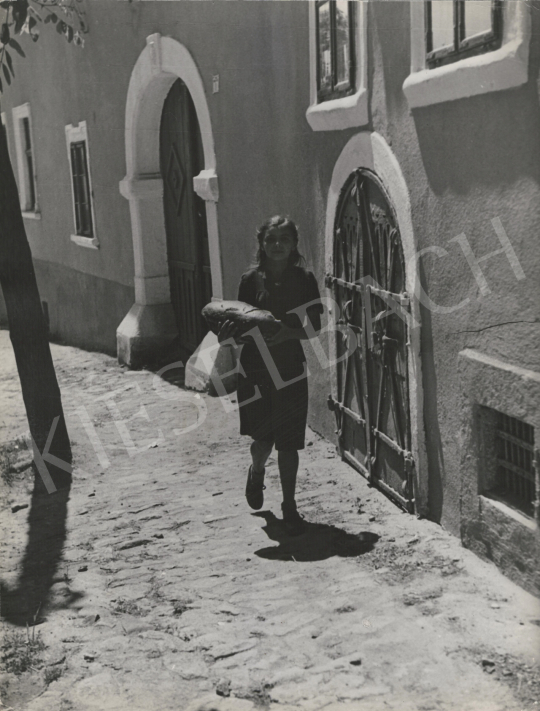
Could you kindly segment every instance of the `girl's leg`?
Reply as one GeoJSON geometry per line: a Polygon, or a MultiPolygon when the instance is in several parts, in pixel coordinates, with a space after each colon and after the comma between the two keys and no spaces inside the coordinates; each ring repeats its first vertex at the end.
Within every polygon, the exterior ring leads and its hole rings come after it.
{"type": "Polygon", "coordinates": [[[273,442],[258,440],[254,440],[251,446],[252,464],[249,468],[245,491],[246,499],[250,507],[256,510],[260,509],[263,505],[264,501],[264,494],[263,496],[264,484],[265,464],[272,450],[273,442]]]}
{"type": "Polygon", "coordinates": [[[273,442],[261,440],[254,440],[251,445],[252,467],[252,471],[255,478],[264,478],[264,470],[266,462],[271,453],[273,445],[273,442]]]}
{"type": "Polygon", "coordinates": [[[299,457],[297,449],[287,451],[278,451],[278,463],[281,483],[283,496],[283,502],[286,506],[294,504],[297,473],[299,464],[299,457]]]}

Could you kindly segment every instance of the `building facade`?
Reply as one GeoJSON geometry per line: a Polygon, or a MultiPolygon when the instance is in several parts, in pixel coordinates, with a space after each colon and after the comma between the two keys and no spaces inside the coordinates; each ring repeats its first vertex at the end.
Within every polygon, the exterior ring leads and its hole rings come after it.
{"type": "Polygon", "coordinates": [[[2,96],[2,116],[19,185],[24,218],[52,337],[80,347],[106,351],[137,367],[176,339],[186,354],[192,352],[206,335],[198,312],[209,299],[235,298],[238,280],[255,255],[255,228],[271,214],[287,213],[300,225],[300,246],[324,293],[329,327],[317,345],[307,346],[311,393],[310,420],[315,429],[339,444],[343,457],[406,510],[435,519],[532,591],[540,591],[538,513],[540,398],[539,254],[536,231],[540,222],[539,14],[535,5],[517,0],[502,2],[207,2],[94,0],[86,6],[89,29],[84,50],[58,41],[54,33],[45,33],[15,65],[17,80],[2,96]]]}

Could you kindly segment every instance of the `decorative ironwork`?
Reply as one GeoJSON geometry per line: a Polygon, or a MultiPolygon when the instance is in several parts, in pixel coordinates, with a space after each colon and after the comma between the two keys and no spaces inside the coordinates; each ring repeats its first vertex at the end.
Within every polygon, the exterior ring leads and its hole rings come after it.
{"type": "Polygon", "coordinates": [[[334,273],[326,275],[326,283],[333,291],[340,310],[339,323],[347,325],[356,336],[360,347],[347,356],[346,329],[336,331],[337,347],[337,397],[330,397],[328,403],[335,414],[342,457],[409,511],[414,509],[414,460],[411,449],[408,391],[408,319],[410,300],[405,290],[405,272],[401,242],[395,217],[381,185],[373,174],[365,170],[358,170],[348,178],[340,197],[335,224],[334,273]]]}

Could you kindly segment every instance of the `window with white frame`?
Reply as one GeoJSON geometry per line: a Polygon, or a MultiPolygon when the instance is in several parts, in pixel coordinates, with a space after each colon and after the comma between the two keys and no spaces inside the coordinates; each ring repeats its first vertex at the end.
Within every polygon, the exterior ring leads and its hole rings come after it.
{"type": "Polygon", "coordinates": [[[76,126],[70,125],[65,127],[68,156],[71,178],[74,224],[75,229],[70,239],[81,246],[97,248],[99,243],[96,236],[94,211],[89,156],[87,130],[86,122],[82,121],[76,126]]]}
{"type": "Polygon", "coordinates": [[[426,19],[426,58],[428,67],[439,66],[497,49],[502,45],[502,0],[429,0],[425,3],[426,19]]]}
{"type": "Polygon", "coordinates": [[[531,29],[531,7],[525,0],[431,0],[424,1],[412,0],[410,4],[411,22],[411,73],[404,82],[403,89],[411,108],[415,108],[521,86],[528,81],[528,64],[531,29]]]}
{"type": "Polygon", "coordinates": [[[350,2],[346,0],[317,0],[309,3],[310,43],[310,105],[305,115],[313,130],[336,130],[365,125],[368,121],[367,66],[367,31],[366,26],[367,4],[365,0],[350,2]]]}
{"type": "Polygon", "coordinates": [[[323,101],[353,93],[355,86],[356,58],[354,50],[355,3],[344,0],[317,0],[316,5],[317,37],[317,82],[318,100],[323,101]]]}
{"type": "Polygon", "coordinates": [[[26,103],[12,109],[17,164],[18,182],[21,210],[24,218],[35,218],[39,217],[37,185],[34,148],[30,105],[26,103]]]}

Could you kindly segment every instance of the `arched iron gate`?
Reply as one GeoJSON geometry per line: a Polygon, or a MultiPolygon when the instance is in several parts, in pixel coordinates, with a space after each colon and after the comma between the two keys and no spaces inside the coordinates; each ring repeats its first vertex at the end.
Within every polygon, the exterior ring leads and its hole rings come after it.
{"type": "Polygon", "coordinates": [[[337,362],[337,397],[329,396],[329,408],[335,412],[342,457],[407,510],[414,511],[414,460],[411,450],[411,433],[408,378],[408,317],[410,301],[405,289],[405,270],[403,253],[397,220],[383,187],[373,173],[360,168],[348,178],[340,195],[334,231],[334,274],[326,274],[326,285],[331,288],[340,310],[340,330],[336,330],[337,362]]]}

